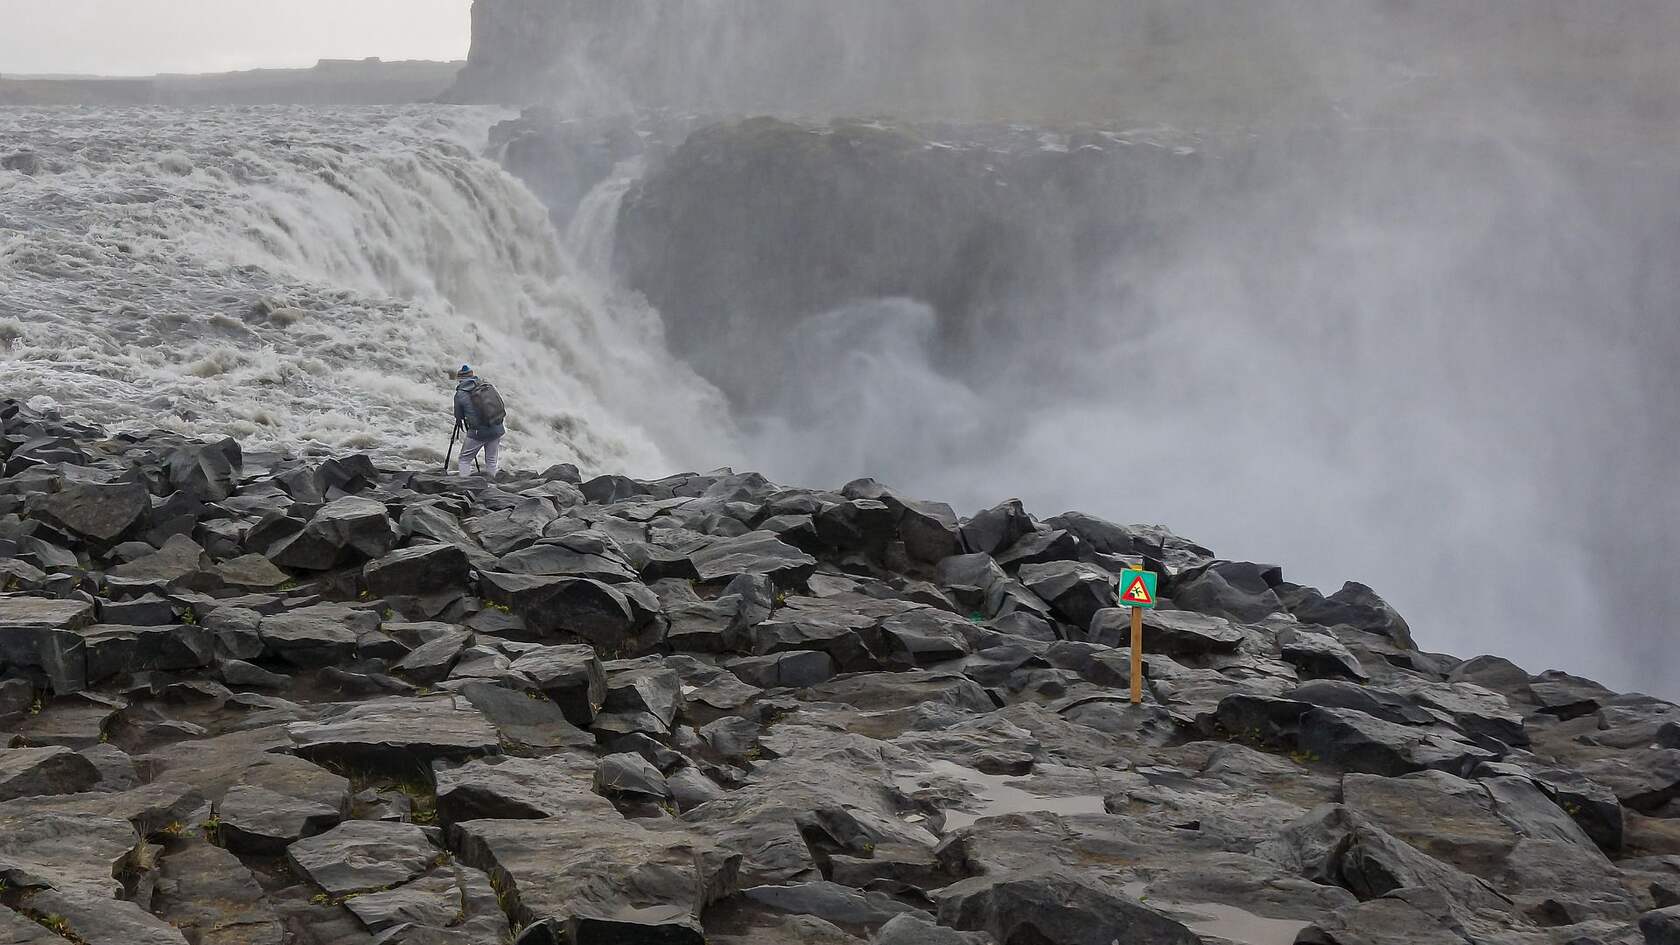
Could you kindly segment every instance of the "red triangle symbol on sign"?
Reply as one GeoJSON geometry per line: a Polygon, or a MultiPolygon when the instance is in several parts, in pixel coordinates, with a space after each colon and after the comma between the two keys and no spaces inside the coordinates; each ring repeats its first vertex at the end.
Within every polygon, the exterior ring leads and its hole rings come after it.
{"type": "Polygon", "coordinates": [[[1123,601],[1130,603],[1148,604],[1154,602],[1142,577],[1137,577],[1132,583],[1122,597],[1123,601]]]}

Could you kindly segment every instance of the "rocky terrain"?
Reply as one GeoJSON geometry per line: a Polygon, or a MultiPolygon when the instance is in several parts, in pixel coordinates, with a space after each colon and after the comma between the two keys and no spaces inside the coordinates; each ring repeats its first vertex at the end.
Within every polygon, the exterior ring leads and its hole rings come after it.
{"type": "Polygon", "coordinates": [[[104,945],[278,943],[629,943],[967,945],[1518,943],[1670,945],[1680,940],[1680,707],[1555,671],[1533,674],[1500,657],[1457,658],[1417,650],[1407,623],[1370,588],[1351,583],[1330,596],[1287,582],[1277,566],[1228,560],[1155,526],[1121,526],[1076,512],[1039,520],[1012,501],[967,518],[864,479],[833,492],[791,489],[730,469],[645,482],[562,467],[486,480],[386,467],[366,455],[290,456],[167,435],[111,434],[4,402],[0,502],[0,942],[104,945]],[[1166,607],[1146,617],[1146,703],[1132,707],[1116,572],[1139,562],[1162,573],[1166,607]]]}

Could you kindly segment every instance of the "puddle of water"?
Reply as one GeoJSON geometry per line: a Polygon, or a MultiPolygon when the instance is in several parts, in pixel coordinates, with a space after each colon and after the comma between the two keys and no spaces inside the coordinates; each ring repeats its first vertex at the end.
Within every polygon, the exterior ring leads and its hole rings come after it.
{"type": "Polygon", "coordinates": [[[1199,935],[1216,937],[1241,945],[1293,945],[1300,932],[1312,924],[1306,921],[1273,919],[1260,916],[1234,906],[1211,903],[1181,903],[1146,896],[1147,883],[1133,883],[1124,887],[1124,892],[1155,909],[1169,914],[1199,935]]]}
{"type": "Polygon", "coordinates": [[[925,763],[930,772],[907,777],[908,786],[946,780],[960,782],[974,798],[961,809],[946,809],[946,832],[964,828],[985,817],[1024,812],[1045,812],[1067,815],[1105,813],[1102,795],[1088,795],[1040,796],[1016,785],[1032,783],[1030,777],[1007,775],[989,775],[945,760],[933,760],[925,763]]]}

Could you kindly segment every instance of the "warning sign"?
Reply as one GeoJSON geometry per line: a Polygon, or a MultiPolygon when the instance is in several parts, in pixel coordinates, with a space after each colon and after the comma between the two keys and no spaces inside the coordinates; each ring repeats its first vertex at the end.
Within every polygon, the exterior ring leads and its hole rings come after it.
{"type": "Polygon", "coordinates": [[[1155,608],[1157,603],[1157,575],[1150,571],[1128,569],[1122,572],[1120,584],[1121,591],[1119,601],[1120,605],[1141,608],[1155,608]]]}

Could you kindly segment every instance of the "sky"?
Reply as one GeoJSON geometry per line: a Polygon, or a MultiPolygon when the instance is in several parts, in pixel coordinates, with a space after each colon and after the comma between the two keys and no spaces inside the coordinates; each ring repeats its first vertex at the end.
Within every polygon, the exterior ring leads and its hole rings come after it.
{"type": "Polygon", "coordinates": [[[62,74],[145,75],[163,72],[198,73],[272,67],[308,67],[323,58],[464,59],[470,44],[470,0],[0,0],[0,74],[62,74]]]}

